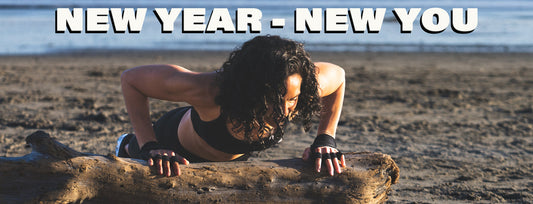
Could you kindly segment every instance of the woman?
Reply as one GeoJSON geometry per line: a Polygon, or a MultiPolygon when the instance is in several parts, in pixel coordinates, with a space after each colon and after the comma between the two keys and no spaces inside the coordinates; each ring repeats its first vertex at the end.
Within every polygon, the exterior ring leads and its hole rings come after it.
{"type": "Polygon", "coordinates": [[[136,67],[125,71],[121,78],[122,88],[126,106],[135,134],[125,135],[118,140],[117,156],[144,159],[157,168],[160,175],[180,175],[179,163],[187,165],[189,162],[246,160],[250,152],[265,149],[281,141],[283,134],[283,127],[287,121],[294,119],[300,121],[309,130],[312,116],[319,114],[320,118],[317,137],[311,147],[304,150],[303,159],[307,161],[314,161],[316,170],[320,172],[324,164],[332,176],[335,171],[340,174],[345,165],[344,158],[336,148],[334,137],[343,102],[345,82],[343,69],[330,63],[312,63],[302,44],[275,36],[258,36],[243,44],[241,48],[231,53],[228,59],[218,71],[206,73],[193,72],[177,65],[152,65],[136,67]],[[150,119],[148,97],[165,100],[187,102],[192,106],[178,108],[167,113],[153,125],[150,119]]]}

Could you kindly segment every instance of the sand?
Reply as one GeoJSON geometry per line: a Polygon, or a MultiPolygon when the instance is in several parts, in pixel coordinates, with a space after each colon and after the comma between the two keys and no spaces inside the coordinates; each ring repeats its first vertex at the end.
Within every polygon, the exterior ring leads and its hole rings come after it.
{"type": "MultiPolygon", "coordinates": [[[[344,151],[366,151],[379,152],[391,155],[401,169],[400,182],[394,186],[389,202],[411,202],[433,203],[454,202],[533,202],[533,54],[469,53],[389,53],[311,52],[314,61],[329,61],[345,68],[347,80],[344,107],[337,133],[339,148],[344,151]]],[[[178,64],[196,71],[209,71],[218,68],[227,57],[228,52],[126,51],[86,51],[43,55],[11,56],[0,56],[0,156],[17,157],[29,153],[31,149],[23,140],[26,136],[37,130],[44,130],[63,143],[79,151],[105,155],[114,152],[116,138],[123,133],[131,132],[120,89],[120,75],[122,71],[135,66],[147,64],[178,64]]],[[[300,157],[303,150],[313,141],[314,130],[306,134],[298,125],[291,125],[282,144],[265,151],[254,154],[251,160],[282,159],[300,157]]],[[[151,107],[154,120],[170,109],[187,104],[152,100],[151,107]]]]}

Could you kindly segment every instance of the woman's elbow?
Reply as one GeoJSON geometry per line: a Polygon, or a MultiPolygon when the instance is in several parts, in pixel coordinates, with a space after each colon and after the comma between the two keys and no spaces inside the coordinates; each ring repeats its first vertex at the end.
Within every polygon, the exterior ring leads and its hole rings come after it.
{"type": "Polygon", "coordinates": [[[122,72],[120,79],[122,88],[124,89],[126,87],[131,86],[131,82],[134,81],[133,79],[135,75],[134,71],[135,69],[136,68],[131,68],[122,72]]]}

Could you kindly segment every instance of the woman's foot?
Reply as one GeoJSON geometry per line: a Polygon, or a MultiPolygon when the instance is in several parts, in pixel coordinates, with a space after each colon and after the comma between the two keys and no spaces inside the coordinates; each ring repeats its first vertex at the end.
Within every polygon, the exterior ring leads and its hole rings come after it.
{"type": "Polygon", "coordinates": [[[128,158],[130,157],[126,149],[129,143],[129,142],[133,136],[136,136],[133,134],[122,134],[117,140],[117,144],[115,152],[115,155],[118,157],[124,157],[128,158]]]}

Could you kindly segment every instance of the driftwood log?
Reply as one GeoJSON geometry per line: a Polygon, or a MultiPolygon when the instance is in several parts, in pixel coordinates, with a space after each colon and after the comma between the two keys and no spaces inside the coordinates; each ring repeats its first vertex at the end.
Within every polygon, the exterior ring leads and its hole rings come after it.
{"type": "Polygon", "coordinates": [[[145,161],[130,159],[118,158],[113,155],[102,156],[77,152],[54,140],[45,132],[39,131],[27,136],[26,141],[32,146],[33,152],[21,157],[0,157],[0,203],[75,203],[79,202],[90,203],[114,202],[153,203],[210,203],[214,202],[233,203],[256,202],[299,202],[356,203],[381,203],[386,201],[392,184],[397,183],[399,176],[399,169],[390,156],[378,153],[346,153],[347,166],[342,174],[331,177],[324,173],[315,173],[309,165],[300,159],[265,161],[227,162],[211,163],[198,163],[182,166],[182,176],[169,178],[154,175],[145,161]]]}

